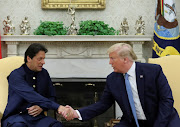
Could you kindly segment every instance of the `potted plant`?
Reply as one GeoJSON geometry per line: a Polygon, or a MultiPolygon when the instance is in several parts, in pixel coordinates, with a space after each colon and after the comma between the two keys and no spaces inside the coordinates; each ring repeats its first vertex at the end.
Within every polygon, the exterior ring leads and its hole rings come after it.
{"type": "Polygon", "coordinates": [[[63,22],[59,22],[45,21],[44,22],[40,21],[41,24],[40,25],[36,30],[35,28],[34,35],[50,35],[48,36],[55,35],[66,35],[67,31],[67,30],[68,29],[63,26],[64,25],[63,22]]]}
{"type": "Polygon", "coordinates": [[[78,35],[115,35],[116,32],[114,28],[113,27],[109,27],[109,25],[104,23],[103,21],[99,21],[95,20],[96,21],[88,20],[86,21],[81,21],[79,25],[80,27],[79,32],[78,30],[78,35]]]}

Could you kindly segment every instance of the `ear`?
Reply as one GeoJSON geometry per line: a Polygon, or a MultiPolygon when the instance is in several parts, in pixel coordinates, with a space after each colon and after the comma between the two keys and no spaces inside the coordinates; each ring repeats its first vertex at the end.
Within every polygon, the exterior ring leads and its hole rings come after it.
{"type": "Polygon", "coordinates": [[[125,65],[128,61],[129,60],[128,57],[124,57],[126,58],[123,58],[124,60],[125,65]]]}
{"type": "Polygon", "coordinates": [[[32,59],[28,56],[27,57],[27,62],[29,63],[32,59]]]}

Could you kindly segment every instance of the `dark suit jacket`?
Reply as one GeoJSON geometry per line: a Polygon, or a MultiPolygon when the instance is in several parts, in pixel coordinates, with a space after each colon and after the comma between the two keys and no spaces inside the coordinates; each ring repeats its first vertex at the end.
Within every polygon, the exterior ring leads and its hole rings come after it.
{"type": "MultiPolygon", "coordinates": [[[[173,107],[173,102],[174,102],[171,89],[164,74],[163,75],[162,68],[158,65],[151,64],[145,63],[140,63],[136,62],[136,79],[138,92],[141,104],[147,120],[149,127],[166,127],[173,121],[174,123],[172,127],[176,127],[174,125],[180,124],[180,120],[177,112],[173,107]]],[[[109,108],[110,108],[115,101],[118,103],[123,113],[123,115],[119,124],[120,125],[132,125],[134,119],[131,110],[126,91],[125,82],[123,74],[114,72],[107,76],[107,83],[100,101],[94,104],[87,107],[85,107],[79,110],[83,120],[87,120],[92,118],[104,112],[109,108]]]]}
{"type": "MultiPolygon", "coordinates": [[[[19,68],[13,71],[8,78],[9,88],[8,102],[2,118],[2,126],[6,127],[8,123],[19,122],[25,122],[25,124],[28,120],[30,122],[26,124],[31,124],[32,122],[46,117],[45,115],[44,117],[43,113],[38,116],[34,117],[30,116],[27,112],[27,108],[33,105],[37,105],[44,109],[45,110],[52,109],[57,110],[59,106],[60,105],[54,102],[55,98],[55,90],[53,86],[49,75],[47,71],[43,67],[42,71],[38,72],[34,72],[32,71],[24,64],[19,68]],[[22,117],[27,121],[23,121],[22,117]],[[33,86],[34,85],[37,87],[33,88],[33,86]],[[32,78],[35,77],[34,79],[32,78]]],[[[47,117],[46,119],[45,121],[41,120],[41,121],[46,122],[48,122],[47,117]]],[[[35,127],[36,123],[33,123],[34,125],[35,127]]],[[[52,121],[51,118],[49,122],[52,121]]]]}

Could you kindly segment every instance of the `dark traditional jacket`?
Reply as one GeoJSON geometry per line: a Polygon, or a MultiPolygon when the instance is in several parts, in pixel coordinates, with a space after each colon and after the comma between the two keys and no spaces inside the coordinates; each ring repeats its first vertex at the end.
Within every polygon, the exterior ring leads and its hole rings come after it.
{"type": "Polygon", "coordinates": [[[28,122],[36,121],[45,117],[43,113],[43,111],[39,116],[33,117],[27,114],[27,108],[31,106],[36,105],[40,106],[44,111],[50,109],[57,110],[59,106],[60,105],[54,102],[55,98],[55,90],[53,86],[49,75],[47,71],[43,67],[42,71],[38,72],[31,71],[27,66],[28,65],[24,64],[21,67],[11,72],[11,73],[8,77],[9,89],[8,102],[2,118],[2,126],[6,127],[9,122],[12,123],[12,122],[21,121],[25,122],[30,121],[28,122]],[[21,118],[25,119],[27,121],[23,121],[21,118]],[[22,117],[17,117],[20,116],[22,117]]]}

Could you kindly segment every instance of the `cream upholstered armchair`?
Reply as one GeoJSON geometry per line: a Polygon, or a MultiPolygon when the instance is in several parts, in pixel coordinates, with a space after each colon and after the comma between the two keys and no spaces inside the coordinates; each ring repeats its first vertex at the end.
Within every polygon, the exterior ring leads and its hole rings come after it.
{"type": "Polygon", "coordinates": [[[166,56],[158,58],[149,58],[149,63],[153,63],[161,65],[162,68],[164,73],[166,76],[170,86],[171,87],[174,99],[174,106],[180,115],[180,55],[169,55],[171,56],[166,56]]]}
{"type": "Polygon", "coordinates": [[[15,56],[11,57],[7,57],[2,59],[0,59],[0,120],[1,120],[3,113],[7,103],[8,93],[8,84],[7,77],[14,69],[18,68],[23,64],[24,58],[20,56],[15,56]]]}

